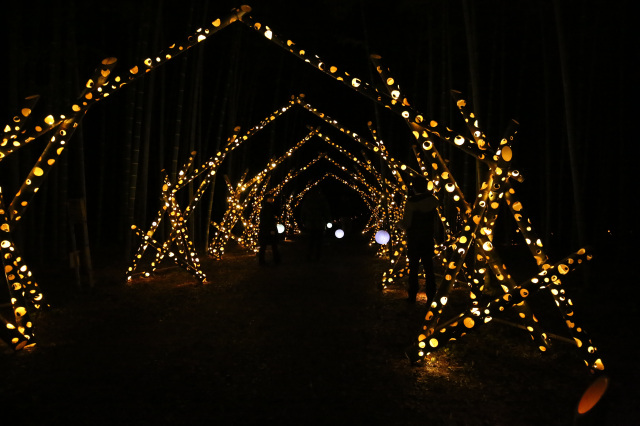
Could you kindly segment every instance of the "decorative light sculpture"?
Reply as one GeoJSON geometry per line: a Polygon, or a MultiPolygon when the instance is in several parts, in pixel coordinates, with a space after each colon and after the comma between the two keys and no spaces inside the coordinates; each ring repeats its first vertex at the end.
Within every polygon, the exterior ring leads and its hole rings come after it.
{"type": "Polygon", "coordinates": [[[384,230],[378,230],[375,235],[375,242],[381,245],[384,245],[388,243],[390,239],[390,236],[388,232],[384,230]]]}
{"type": "MultiPolygon", "coordinates": [[[[14,117],[13,124],[5,127],[0,148],[0,161],[8,155],[32,141],[50,132],[50,138],[41,155],[6,210],[6,226],[7,232],[21,219],[29,204],[60,157],[81,121],[91,106],[114,93],[118,90],[204,40],[221,29],[236,21],[243,15],[251,10],[247,5],[233,11],[223,19],[216,19],[207,26],[199,29],[183,43],[175,43],[152,59],[147,57],[142,64],[130,68],[127,75],[113,77],[112,72],[117,62],[116,58],[107,58],[103,60],[91,78],[87,81],[78,101],[72,104],[64,114],[49,114],[34,123],[31,119],[31,111],[39,99],[38,95],[27,97],[19,114],[14,117]]],[[[27,274],[29,278],[25,281],[30,286],[37,286],[31,279],[31,273],[26,265],[22,264],[18,270],[21,275],[27,274]]],[[[11,248],[13,253],[18,253],[12,238],[7,234],[6,248],[11,248]]],[[[33,324],[28,320],[28,327],[17,326],[18,330],[24,329],[26,338],[33,324]]],[[[29,294],[41,300],[43,296],[38,290],[28,290],[29,294]]],[[[21,343],[15,344],[11,337],[8,343],[16,349],[23,347],[21,343]]],[[[15,256],[15,263],[23,263],[22,256],[15,256]]],[[[16,324],[7,323],[7,328],[16,327],[16,324]]],[[[33,307],[44,305],[40,302],[33,307]]],[[[20,287],[25,283],[19,282],[20,287]]],[[[9,266],[5,263],[5,270],[9,266]]]]}
{"type": "MultiPolygon", "coordinates": [[[[293,97],[289,103],[273,112],[241,135],[239,126],[235,128],[234,133],[229,139],[222,151],[218,152],[199,168],[189,172],[195,156],[195,151],[184,167],[179,171],[177,181],[173,186],[174,193],[184,188],[191,182],[201,179],[198,189],[184,212],[185,219],[188,219],[195,209],[206,190],[213,180],[219,168],[226,156],[269,124],[286,113],[289,109],[297,104],[297,98],[293,97]]],[[[131,227],[141,239],[141,243],[127,271],[127,279],[130,281],[136,273],[146,277],[153,273],[160,263],[168,254],[168,249],[171,245],[171,236],[176,234],[172,232],[169,240],[163,244],[161,243],[148,244],[159,227],[164,216],[167,211],[167,206],[163,205],[156,216],[147,232],[143,234],[136,227],[131,227]],[[137,272],[138,264],[149,246],[156,248],[156,259],[150,264],[150,269],[137,272]]],[[[225,244],[229,236],[223,232],[215,235],[214,239],[218,236],[223,239],[217,244],[225,244]]],[[[218,253],[216,248],[209,245],[209,251],[214,257],[221,258],[222,252],[218,253]]],[[[168,256],[176,261],[174,256],[168,256]]]]}
{"type": "MultiPolygon", "coordinates": [[[[513,133],[509,132],[496,148],[492,148],[478,126],[476,116],[468,109],[465,100],[458,99],[457,104],[473,137],[465,138],[433,120],[429,121],[411,106],[395,81],[380,64],[380,57],[372,56],[373,61],[386,87],[381,90],[348,73],[338,72],[338,67],[329,65],[318,56],[309,54],[290,40],[283,41],[268,27],[256,22],[246,14],[251,9],[245,5],[223,20],[213,21],[210,27],[199,29],[184,45],[174,46],[154,59],[146,59],[143,66],[131,68],[127,78],[116,77],[109,86],[109,78],[116,59],[105,59],[99,72],[87,84],[80,103],[73,105],[69,115],[48,116],[30,132],[22,131],[31,108],[26,108],[14,120],[15,126],[7,126],[0,150],[0,160],[9,153],[46,132],[57,130],[9,207],[7,215],[2,207],[3,220],[2,231],[7,234],[1,245],[5,259],[11,259],[15,248],[8,233],[13,223],[21,219],[22,213],[63,150],[66,143],[90,106],[140,76],[208,37],[213,33],[238,19],[284,49],[321,71],[402,116],[406,121],[419,144],[430,158],[422,160],[416,150],[416,157],[421,165],[420,173],[438,189],[444,188],[444,194],[449,193],[461,218],[461,229],[451,230],[453,224],[442,218],[448,238],[439,254],[445,269],[444,279],[425,317],[425,322],[414,349],[408,354],[415,360],[420,360],[430,351],[442,346],[441,341],[454,340],[472,330],[476,325],[489,323],[493,316],[507,309],[515,309],[534,339],[541,342],[539,348],[545,351],[548,345],[546,334],[540,331],[535,319],[526,306],[526,298],[535,291],[550,289],[579,348],[585,350],[585,363],[592,371],[605,368],[595,349],[581,327],[576,327],[570,301],[561,285],[561,276],[568,274],[591,257],[587,250],[581,249],[552,266],[548,261],[539,239],[529,239],[534,233],[509,181],[521,178],[518,172],[511,169],[513,133]],[[492,238],[499,207],[503,199],[507,201],[520,229],[525,229],[529,246],[540,272],[525,283],[516,286],[504,265],[500,266],[492,242],[492,238]],[[472,205],[468,205],[434,146],[434,139],[440,139],[455,146],[485,164],[489,170],[472,205]],[[470,308],[461,313],[456,321],[440,322],[448,294],[460,274],[469,278],[470,308]],[[484,289],[482,279],[492,272],[501,284],[504,295],[482,306],[479,301],[484,289]],[[478,266],[467,265],[465,261],[471,248],[476,249],[478,266]],[[431,160],[430,168],[423,165],[431,160]],[[18,135],[32,136],[21,139],[18,135]]],[[[30,322],[24,323],[26,309],[18,303],[14,309],[19,336],[10,330],[1,335],[17,347],[32,336],[30,322]]],[[[176,241],[185,233],[184,220],[177,205],[169,194],[170,183],[166,181],[165,207],[170,213],[176,241]]],[[[373,149],[383,152],[382,158],[390,164],[394,161],[384,153],[384,147],[379,141],[373,149]]],[[[406,186],[402,185],[400,173],[394,173],[406,196],[406,186]]],[[[185,239],[185,256],[193,256],[185,239]]],[[[13,270],[5,264],[8,283],[13,270]]],[[[5,321],[7,330],[16,329],[15,325],[5,321]]],[[[38,98],[26,98],[26,105],[34,103],[38,98]]]]}
{"type": "MultiPolygon", "coordinates": [[[[430,305],[422,332],[414,349],[409,351],[409,356],[415,361],[421,360],[428,352],[426,341],[430,343],[440,331],[438,323],[449,292],[461,273],[471,279],[470,285],[471,305],[475,312],[479,311],[478,300],[484,289],[483,278],[491,271],[502,284],[506,299],[511,299],[512,293],[522,287],[514,284],[505,266],[495,266],[497,256],[491,240],[499,207],[507,192],[512,190],[509,180],[521,180],[521,175],[510,167],[513,152],[511,146],[513,134],[502,140],[499,148],[493,150],[480,130],[475,115],[468,109],[464,100],[459,99],[457,104],[471,132],[472,138],[465,138],[433,120],[428,120],[411,106],[395,81],[381,65],[379,56],[371,57],[385,85],[386,92],[346,72],[339,72],[337,67],[297,46],[293,41],[280,39],[272,29],[254,21],[250,16],[244,15],[241,21],[301,60],[402,116],[407,122],[414,136],[425,152],[431,156],[431,170],[423,169],[423,174],[438,187],[443,186],[457,205],[456,209],[462,218],[462,229],[449,233],[446,250],[440,250],[445,268],[445,276],[435,300],[430,305]],[[459,189],[433,145],[435,139],[440,139],[471,155],[486,165],[489,171],[472,207],[467,205],[459,189]],[[465,258],[472,247],[479,252],[479,267],[466,265],[465,258]],[[444,262],[445,255],[450,257],[444,262]]],[[[546,350],[548,342],[545,334],[539,330],[534,316],[529,314],[523,298],[518,308],[525,306],[519,313],[529,331],[539,343],[540,350],[546,350]]],[[[576,345],[581,349],[586,349],[585,363],[592,370],[603,370],[602,362],[597,356],[595,347],[577,338],[576,345]]],[[[540,267],[544,274],[555,267],[543,262],[540,267]]],[[[472,329],[476,323],[468,316],[465,326],[472,329]]],[[[576,330],[573,321],[567,321],[570,330],[576,330]]],[[[543,257],[538,250],[534,256],[537,261],[543,257]]],[[[559,269],[568,273],[571,269],[565,265],[559,269]]],[[[579,255],[579,263],[590,258],[579,255]]],[[[560,295],[565,289],[552,289],[560,295]]],[[[483,323],[491,321],[488,315],[483,323]]],[[[444,225],[450,222],[443,218],[444,225]]],[[[570,257],[574,263],[578,260],[570,257]]]]}

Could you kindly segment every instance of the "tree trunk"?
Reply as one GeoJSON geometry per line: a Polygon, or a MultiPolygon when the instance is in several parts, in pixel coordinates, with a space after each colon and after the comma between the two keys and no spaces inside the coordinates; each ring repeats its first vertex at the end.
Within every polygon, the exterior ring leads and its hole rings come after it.
{"type": "MultiPolygon", "coordinates": [[[[156,80],[157,72],[151,72],[146,83],[146,98],[144,101],[144,115],[142,135],[142,146],[140,167],[140,175],[137,184],[139,193],[134,203],[138,210],[136,216],[138,226],[146,226],[147,217],[148,191],[149,160],[150,154],[150,143],[154,112],[154,103],[156,87],[156,80]]],[[[162,1],[157,10],[155,26],[153,33],[152,49],[155,51],[159,48],[159,38],[162,25],[162,1]]],[[[146,43],[142,45],[146,48],[146,43]]]]}
{"type": "Polygon", "coordinates": [[[570,76],[568,52],[565,37],[565,32],[560,2],[559,0],[553,0],[556,21],[557,37],[563,89],[566,133],[571,177],[572,181],[573,195],[575,218],[575,225],[573,228],[576,233],[577,241],[577,245],[581,247],[584,245],[584,218],[581,195],[581,188],[579,180],[580,176],[578,153],[575,146],[574,113],[570,76]]]}
{"type": "MultiPolygon", "coordinates": [[[[476,23],[475,12],[469,0],[462,0],[465,25],[467,45],[467,49],[469,64],[469,72],[471,84],[472,110],[479,121],[481,116],[480,89],[478,62],[478,53],[476,35],[476,23]]],[[[480,191],[481,184],[486,172],[486,168],[479,159],[475,159],[475,170],[476,194],[480,191]]]]}
{"type": "MultiPolygon", "coordinates": [[[[196,158],[202,158],[202,154],[200,148],[200,132],[198,128],[199,120],[201,113],[201,95],[203,91],[202,85],[203,73],[203,60],[204,50],[200,49],[197,53],[196,58],[196,63],[192,70],[192,87],[190,99],[190,103],[189,146],[189,153],[197,152],[196,158]]],[[[189,238],[197,247],[201,241],[195,237],[200,235],[196,228],[196,211],[188,217],[188,228],[190,232],[189,238]]],[[[190,182],[187,189],[188,195],[188,203],[194,198],[194,183],[190,182]]],[[[197,165],[199,160],[194,160],[197,165]]]]}
{"type": "MultiPolygon", "coordinates": [[[[129,182],[127,192],[128,196],[127,207],[127,224],[129,228],[133,225],[143,225],[136,222],[135,209],[136,211],[136,201],[139,172],[140,151],[142,127],[142,123],[144,114],[145,86],[150,92],[152,88],[149,84],[148,80],[144,79],[137,82],[135,98],[134,121],[131,143],[131,156],[130,169],[128,177],[129,182]]],[[[140,26],[139,37],[139,42],[137,51],[138,56],[142,56],[147,50],[146,34],[149,26],[143,24],[140,26]]],[[[126,241],[125,252],[128,259],[132,253],[133,234],[132,231],[126,241]]]]}

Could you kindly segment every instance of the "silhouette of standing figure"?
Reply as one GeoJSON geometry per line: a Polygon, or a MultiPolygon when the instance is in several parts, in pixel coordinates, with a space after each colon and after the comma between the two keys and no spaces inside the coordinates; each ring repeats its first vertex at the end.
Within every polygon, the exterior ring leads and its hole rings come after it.
{"type": "Polygon", "coordinates": [[[280,254],[278,248],[277,215],[273,197],[268,197],[263,204],[260,213],[260,222],[258,234],[258,241],[259,245],[258,258],[260,265],[265,265],[265,253],[267,246],[271,246],[274,263],[279,265],[280,261],[280,254]]]}
{"type": "Polygon", "coordinates": [[[330,218],[330,213],[328,204],[324,195],[319,189],[315,188],[308,192],[302,200],[301,215],[301,220],[307,240],[307,254],[308,260],[318,260],[321,256],[322,252],[323,236],[325,227],[330,218]]]}
{"type": "Polygon", "coordinates": [[[419,287],[418,280],[419,267],[422,262],[425,277],[425,293],[429,302],[435,297],[436,289],[435,277],[433,269],[432,258],[434,254],[434,240],[437,200],[435,196],[428,192],[424,178],[419,178],[413,182],[413,195],[408,198],[403,216],[398,226],[406,231],[407,249],[407,256],[409,261],[408,296],[408,302],[415,302],[419,287]]]}

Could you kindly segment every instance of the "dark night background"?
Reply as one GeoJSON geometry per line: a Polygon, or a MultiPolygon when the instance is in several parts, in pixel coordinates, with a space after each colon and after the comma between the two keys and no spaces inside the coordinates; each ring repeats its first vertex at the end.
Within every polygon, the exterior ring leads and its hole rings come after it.
{"type": "MultiPolygon", "coordinates": [[[[526,179],[515,186],[552,259],[558,259],[583,246],[592,246],[596,254],[593,270],[583,276],[596,295],[625,292],[634,295],[638,284],[629,267],[637,234],[637,205],[632,150],[637,98],[637,34],[631,24],[630,1],[623,1],[397,0],[392,2],[347,0],[301,1],[250,1],[253,19],[271,27],[274,32],[355,76],[376,84],[378,77],[368,59],[370,54],[380,54],[415,109],[464,135],[468,134],[449,91],[458,90],[471,104],[490,143],[500,141],[511,119],[520,123],[513,161],[526,179]]],[[[91,108],[61,162],[54,169],[15,232],[18,243],[36,270],[66,263],[69,242],[65,203],[69,198],[86,198],[91,245],[99,264],[101,255],[128,259],[132,240],[130,224],[147,227],[157,210],[162,170],[175,171],[196,150],[196,165],[213,156],[237,125],[245,131],[302,92],[307,102],[371,141],[366,122],[372,121],[394,157],[414,165],[411,134],[401,118],[294,57],[244,25],[237,22],[91,108]],[[136,144],[141,148],[137,165],[131,160],[136,144]],[[130,176],[134,168],[138,174],[133,186],[130,176]]],[[[117,76],[242,4],[226,1],[118,1],[16,2],[2,11],[1,39],[3,43],[0,117],[8,124],[27,95],[41,95],[34,117],[64,113],[103,58],[118,57],[117,76]]],[[[307,133],[306,125],[321,126],[335,141],[359,154],[361,148],[300,108],[294,108],[234,152],[219,171],[235,182],[246,168],[254,175],[271,157],[278,157],[307,133]]],[[[11,199],[44,148],[46,141],[41,137],[0,162],[0,184],[6,201],[11,199]]],[[[475,193],[475,162],[451,146],[437,145],[469,200],[475,193]]],[[[335,217],[362,215],[364,206],[353,192],[338,184],[326,183],[335,217]]],[[[337,159],[342,155],[315,139],[279,167],[273,179],[308,162],[324,149],[337,159]]],[[[496,236],[504,246],[516,242],[515,225],[505,218],[496,236]]],[[[224,213],[224,182],[217,178],[213,212],[224,213]]],[[[291,185],[299,190],[308,181],[334,169],[321,167],[291,185]]],[[[196,215],[194,228],[196,245],[204,247],[202,217],[196,215]]]]}
{"type": "MultiPolygon", "coordinates": [[[[326,61],[375,84],[378,78],[368,61],[368,54],[379,53],[417,110],[463,134],[467,134],[449,92],[457,89],[471,103],[489,140],[498,141],[512,118],[520,123],[514,161],[526,181],[517,185],[538,232],[545,237],[547,248],[559,256],[580,245],[608,246],[612,239],[623,241],[632,238],[633,217],[630,180],[633,88],[631,65],[635,50],[625,2],[562,2],[542,1],[524,2],[496,1],[486,2],[398,1],[391,4],[352,1],[291,3],[282,0],[252,4],[252,16],[326,61]],[[559,18],[563,40],[560,48],[556,23],[559,18]],[[576,206],[580,206],[582,221],[577,221],[576,206]],[[569,130],[574,160],[570,162],[569,130]]],[[[129,220],[143,227],[154,213],[161,170],[181,166],[189,152],[197,150],[196,164],[209,158],[237,125],[247,130],[298,93],[305,93],[308,102],[370,140],[366,122],[373,121],[393,155],[411,164],[411,136],[402,120],[284,51],[241,24],[235,24],[89,110],[63,164],[57,167],[27,215],[39,236],[63,251],[64,238],[56,234],[47,239],[48,220],[59,220],[54,206],[67,197],[83,196],[78,184],[84,179],[94,242],[98,245],[120,245],[127,239],[129,220]],[[135,206],[131,206],[127,173],[137,130],[141,146],[135,206]],[[79,164],[81,143],[84,149],[84,171],[79,164]]],[[[113,56],[119,59],[117,75],[238,5],[228,2],[51,2],[26,2],[13,14],[4,13],[3,117],[10,118],[26,95],[41,94],[34,117],[62,113],[103,58],[113,56]]],[[[252,174],[264,166],[267,158],[279,156],[308,132],[305,126],[321,124],[308,114],[294,110],[235,151],[223,169],[235,181],[246,167],[252,174]]],[[[36,141],[2,162],[2,184],[6,195],[22,182],[45,141],[36,141]]],[[[475,192],[474,163],[450,146],[438,146],[468,198],[475,192]]],[[[324,147],[317,140],[279,169],[280,174],[305,163],[324,147]]],[[[348,149],[356,147],[324,125],[326,132],[348,149]]],[[[347,191],[346,196],[360,208],[357,198],[347,191]]]]}

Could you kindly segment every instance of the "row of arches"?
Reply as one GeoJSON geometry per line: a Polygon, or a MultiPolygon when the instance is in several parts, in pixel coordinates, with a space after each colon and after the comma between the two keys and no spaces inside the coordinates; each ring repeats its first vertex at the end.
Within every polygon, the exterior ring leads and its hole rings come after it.
{"type": "MultiPolygon", "coordinates": [[[[439,213],[446,235],[437,252],[437,261],[445,272],[437,294],[428,308],[421,330],[409,354],[412,361],[419,361],[429,353],[487,323],[507,309],[514,309],[541,351],[550,348],[550,340],[527,305],[527,297],[537,291],[550,291],[588,368],[599,371],[604,368],[596,349],[583,329],[576,324],[571,300],[562,286],[562,278],[592,257],[586,249],[580,249],[558,262],[550,262],[513,184],[522,178],[513,165],[516,146],[517,122],[511,122],[504,137],[496,140],[485,135],[472,109],[459,92],[452,93],[466,126],[466,136],[416,110],[379,56],[373,54],[370,59],[382,83],[374,84],[347,72],[279,35],[267,25],[253,20],[250,7],[242,6],[223,18],[213,20],[208,26],[200,28],[182,43],[178,43],[130,68],[124,76],[112,75],[117,61],[113,58],[104,59],[93,77],[87,81],[79,102],[72,104],[67,112],[58,116],[52,114],[34,122],[29,115],[38,97],[28,97],[11,124],[6,126],[1,152],[2,158],[35,139],[48,136],[49,142],[20,189],[6,208],[2,204],[3,260],[15,320],[3,319],[2,338],[17,350],[34,342],[33,324],[28,311],[46,306],[44,298],[11,236],[11,229],[16,224],[70,140],[79,123],[91,107],[125,86],[234,23],[241,23],[314,68],[395,114],[406,123],[407,132],[414,140],[410,147],[417,167],[407,165],[390,155],[372,122],[367,123],[372,141],[342,126],[335,120],[314,108],[300,95],[244,133],[232,135],[224,148],[200,167],[193,168],[195,152],[173,180],[165,174],[160,192],[162,207],[145,232],[133,227],[142,241],[127,272],[130,280],[149,247],[155,249],[150,271],[168,257],[202,282],[207,280],[199,265],[199,255],[190,239],[189,218],[212,182],[227,154],[293,107],[300,106],[363,147],[374,159],[357,155],[326,138],[318,127],[311,129],[307,136],[279,158],[269,159],[262,171],[251,177],[245,175],[237,182],[228,181],[227,209],[222,221],[216,224],[207,255],[220,257],[236,223],[249,207],[248,218],[256,217],[265,194],[282,192],[288,179],[272,183],[270,173],[300,147],[314,138],[322,139],[346,158],[337,161],[323,152],[313,162],[325,161],[345,176],[342,182],[356,191],[369,206],[371,218],[365,230],[373,236],[380,230],[389,231],[391,240],[380,254],[388,257],[390,265],[381,285],[402,275],[406,264],[403,235],[392,226],[401,214],[410,179],[425,179],[440,200],[439,213]],[[523,284],[515,281],[492,243],[497,219],[505,204],[534,259],[538,271],[523,284]],[[473,201],[468,201],[437,148],[438,143],[447,144],[478,161],[481,177],[473,201]],[[469,305],[452,320],[444,321],[449,293],[460,282],[469,290],[469,305]],[[485,284],[488,279],[495,280],[503,293],[497,300],[486,294],[485,284]],[[197,186],[184,208],[178,201],[177,193],[191,184],[197,186]],[[170,229],[163,242],[154,236],[165,216],[170,229]]],[[[260,225],[254,222],[244,227],[249,233],[242,238],[253,249],[251,234],[260,225]]],[[[286,195],[289,206],[302,192],[286,195]]]]}

